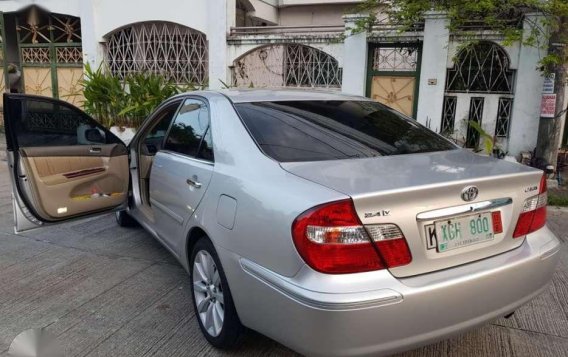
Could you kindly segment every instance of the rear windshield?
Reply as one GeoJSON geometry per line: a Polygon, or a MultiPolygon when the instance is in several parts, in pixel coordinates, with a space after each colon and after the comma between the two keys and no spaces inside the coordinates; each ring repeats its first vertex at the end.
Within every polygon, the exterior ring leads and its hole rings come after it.
{"type": "Polygon", "coordinates": [[[412,120],[381,104],[369,101],[283,101],[276,102],[237,103],[235,106],[244,123],[263,152],[267,155],[280,162],[317,161],[407,154],[451,150],[457,147],[439,135],[429,130],[412,120]]]}

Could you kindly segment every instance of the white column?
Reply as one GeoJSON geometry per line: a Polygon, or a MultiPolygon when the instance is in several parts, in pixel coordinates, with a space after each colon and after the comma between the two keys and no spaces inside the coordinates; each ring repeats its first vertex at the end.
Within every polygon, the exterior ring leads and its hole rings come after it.
{"type": "Polygon", "coordinates": [[[449,21],[446,14],[438,12],[430,12],[425,15],[425,24],[420,73],[417,115],[417,120],[421,123],[425,125],[429,122],[430,129],[439,132],[441,127],[441,120],[446,79],[449,38],[449,31],[448,27],[449,21]]]}
{"type": "Polygon", "coordinates": [[[209,59],[208,58],[209,72],[209,89],[218,89],[224,87],[220,80],[229,84],[229,75],[227,57],[228,59],[227,42],[227,37],[229,29],[234,24],[236,7],[235,0],[208,0],[208,31],[207,35],[209,59]]]}
{"type": "MultiPolygon", "coordinates": [[[[518,67],[516,74],[516,84],[514,90],[514,99],[510,125],[508,150],[510,154],[518,157],[520,152],[525,151],[531,151],[536,147],[540,116],[540,108],[544,78],[538,69],[539,65],[539,60],[546,55],[545,50],[531,46],[521,46],[519,53],[518,67]]],[[[533,29],[526,19],[523,27],[526,35],[533,29]]],[[[538,15],[532,14],[526,15],[528,21],[533,21],[538,20],[538,15]]]]}
{"type": "Polygon", "coordinates": [[[342,80],[342,92],[344,93],[364,96],[366,89],[367,51],[368,53],[367,36],[366,32],[355,34],[351,34],[349,29],[355,27],[355,21],[361,17],[361,15],[345,15],[343,18],[346,25],[346,37],[344,43],[343,67],[342,80]]]}
{"type": "Polygon", "coordinates": [[[95,33],[95,27],[93,9],[93,0],[83,0],[79,2],[79,8],[81,25],[83,61],[85,64],[89,63],[95,70],[103,60],[102,54],[99,54],[98,47],[98,42],[95,33]]]}

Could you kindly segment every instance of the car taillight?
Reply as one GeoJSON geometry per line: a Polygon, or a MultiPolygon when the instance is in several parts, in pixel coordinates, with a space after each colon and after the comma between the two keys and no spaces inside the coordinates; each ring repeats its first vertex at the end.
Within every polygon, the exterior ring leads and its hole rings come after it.
{"type": "Polygon", "coordinates": [[[318,271],[325,273],[338,274],[362,272],[383,269],[408,264],[412,259],[408,246],[404,237],[397,225],[390,224],[363,226],[356,213],[351,200],[347,199],[317,206],[303,213],[296,218],[292,226],[292,234],[295,246],[301,256],[309,266],[318,271]]]}
{"type": "Polygon", "coordinates": [[[533,232],[541,228],[545,225],[547,212],[546,208],[547,202],[547,190],[546,177],[543,176],[540,183],[539,190],[539,194],[531,197],[525,200],[523,207],[513,234],[513,238],[521,237],[533,232]]]}

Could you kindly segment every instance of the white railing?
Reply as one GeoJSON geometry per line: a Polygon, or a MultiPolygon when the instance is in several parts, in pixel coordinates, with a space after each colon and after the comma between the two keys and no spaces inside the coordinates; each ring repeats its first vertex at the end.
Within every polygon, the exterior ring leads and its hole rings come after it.
{"type": "Polygon", "coordinates": [[[306,25],[302,26],[264,26],[242,27],[232,27],[230,30],[230,36],[248,36],[261,35],[284,34],[312,34],[316,33],[321,34],[339,34],[344,32],[345,27],[341,25],[306,25]]]}

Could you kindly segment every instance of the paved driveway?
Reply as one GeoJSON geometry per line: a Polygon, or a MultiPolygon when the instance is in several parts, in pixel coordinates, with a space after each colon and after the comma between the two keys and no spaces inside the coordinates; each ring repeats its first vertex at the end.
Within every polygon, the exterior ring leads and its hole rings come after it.
{"type": "MultiPolygon", "coordinates": [[[[19,333],[29,328],[47,326],[50,332],[58,337],[68,356],[210,356],[229,355],[264,356],[268,355],[289,356],[295,354],[278,343],[250,331],[239,349],[231,353],[224,353],[211,348],[201,336],[192,307],[187,275],[176,261],[148,234],[141,229],[127,229],[118,227],[111,215],[66,224],[18,236],[14,235],[9,181],[5,162],[0,162],[0,355],[5,355],[12,340],[19,333]]],[[[561,264],[549,289],[530,304],[522,308],[510,319],[501,319],[464,335],[410,352],[403,356],[568,356],[568,252],[564,248],[561,264]]],[[[568,239],[568,211],[550,210],[550,225],[565,243],[568,239]]]]}

